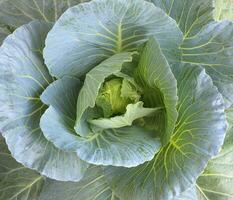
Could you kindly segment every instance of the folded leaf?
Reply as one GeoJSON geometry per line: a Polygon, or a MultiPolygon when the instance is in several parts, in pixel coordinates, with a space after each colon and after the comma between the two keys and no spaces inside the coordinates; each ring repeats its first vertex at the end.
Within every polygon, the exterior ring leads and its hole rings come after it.
{"type": "Polygon", "coordinates": [[[127,62],[132,62],[133,58],[133,55],[135,55],[135,52],[131,53],[126,52],[124,53],[117,54],[104,61],[97,66],[88,73],[87,72],[86,78],[84,82],[84,84],[79,94],[77,102],[77,114],[75,126],[76,133],[82,136],[86,136],[91,134],[87,122],[83,122],[82,118],[84,118],[87,113],[84,112],[89,108],[93,108],[95,106],[97,97],[100,89],[106,78],[107,78],[112,75],[119,73],[127,62]]]}
{"type": "MultiPolygon", "coordinates": [[[[82,137],[76,134],[74,128],[75,118],[76,100],[81,86],[80,81],[76,78],[68,77],[64,77],[58,80],[49,86],[42,95],[40,98],[50,106],[43,115],[40,122],[40,126],[46,138],[57,146],[59,149],[70,152],[76,152],[78,157],[89,163],[99,165],[109,165],[130,167],[131,166],[136,166],[146,161],[151,160],[160,147],[160,143],[159,139],[155,138],[154,134],[141,128],[135,127],[130,127],[119,129],[96,130],[88,137],[82,137]]],[[[81,162],[79,167],[82,166],[81,162]]]]}
{"type": "Polygon", "coordinates": [[[50,106],[58,112],[59,112],[67,118],[72,126],[74,126],[75,122],[76,114],[76,109],[75,109],[77,101],[78,96],[83,84],[82,83],[78,78],[70,76],[67,76],[55,81],[48,86],[45,90],[40,97],[40,98],[46,105],[50,106]]]}
{"type": "Polygon", "coordinates": [[[95,120],[89,120],[89,124],[90,123],[104,129],[119,128],[127,126],[132,126],[133,121],[140,118],[150,115],[154,114],[162,109],[163,108],[144,108],[143,106],[143,102],[138,102],[135,104],[129,104],[126,109],[127,109],[125,114],[121,116],[118,116],[110,118],[100,118],[95,120]]]}
{"type": "Polygon", "coordinates": [[[152,132],[145,131],[144,129],[135,127],[129,127],[118,129],[113,129],[101,130],[93,132],[94,135],[89,137],[82,137],[75,135],[69,122],[70,120],[66,118],[66,116],[62,115],[54,109],[51,106],[45,113],[42,117],[41,122],[41,127],[47,139],[54,143],[58,147],[63,150],[68,151],[76,152],[78,156],[83,160],[89,163],[97,165],[108,165],[129,167],[136,166],[145,162],[152,159],[155,153],[159,150],[160,146],[159,139],[155,138],[152,132]]]}
{"type": "Polygon", "coordinates": [[[161,114],[156,116],[156,123],[159,124],[159,129],[162,142],[166,145],[169,141],[174,129],[178,114],[176,110],[177,100],[177,85],[176,80],[165,57],[162,52],[157,41],[152,37],[148,42],[140,58],[139,65],[136,71],[135,80],[143,90],[143,100],[146,106],[151,108],[158,107],[164,107],[164,112],[161,112],[161,114]]]}

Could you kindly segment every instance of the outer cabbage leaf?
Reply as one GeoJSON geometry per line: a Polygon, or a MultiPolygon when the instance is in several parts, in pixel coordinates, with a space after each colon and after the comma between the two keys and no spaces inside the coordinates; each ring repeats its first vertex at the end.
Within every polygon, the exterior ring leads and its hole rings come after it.
{"type": "MultiPolygon", "coordinates": [[[[226,21],[221,23],[213,22],[213,0],[170,0],[166,1],[160,0],[149,0],[157,6],[161,8],[170,16],[176,20],[180,28],[184,34],[184,43],[181,48],[183,52],[183,56],[182,60],[185,62],[204,65],[208,73],[214,81],[215,84],[224,97],[226,106],[229,107],[233,102],[233,93],[232,66],[233,44],[232,46],[233,27],[232,23],[226,21]]],[[[218,10],[214,11],[218,13],[219,5],[224,6],[231,10],[231,5],[226,6],[225,4],[220,2],[222,0],[217,0],[216,6],[218,10]]],[[[228,15],[226,11],[224,14],[228,15]]]]}
{"type": "Polygon", "coordinates": [[[81,137],[75,133],[74,126],[75,120],[76,102],[80,86],[80,82],[75,78],[71,78],[63,77],[52,84],[46,89],[42,96],[43,101],[50,105],[50,106],[42,117],[40,125],[46,138],[52,142],[62,150],[76,152],[79,157],[86,162],[98,165],[106,165],[123,166],[127,167],[136,166],[146,161],[151,160],[160,147],[160,143],[158,139],[154,138],[153,134],[144,130],[145,129],[134,127],[129,127],[118,129],[97,130],[89,137],[81,137]]]}
{"type": "Polygon", "coordinates": [[[213,159],[209,161],[208,165],[204,172],[199,178],[197,182],[197,188],[202,192],[203,196],[211,200],[232,200],[233,198],[233,187],[232,189],[233,181],[233,175],[232,171],[233,167],[233,128],[231,128],[228,132],[226,136],[225,142],[223,146],[223,148],[221,152],[218,156],[213,159]]]}
{"type": "Polygon", "coordinates": [[[79,182],[78,183],[68,182],[60,182],[52,180],[48,180],[45,184],[41,193],[40,200],[95,200],[119,200],[111,190],[109,186],[102,173],[102,171],[100,167],[91,166],[87,171],[86,174],[83,179],[79,182]]]}
{"type": "Polygon", "coordinates": [[[226,21],[221,22],[214,22],[210,23],[204,27],[202,29],[199,33],[192,37],[185,39],[181,47],[182,51],[182,61],[188,63],[201,64],[206,70],[206,71],[211,77],[214,83],[222,94],[225,100],[226,107],[232,106],[233,100],[233,58],[232,60],[233,52],[233,23],[226,21]]]}
{"type": "Polygon", "coordinates": [[[132,126],[133,121],[140,118],[150,115],[154,114],[162,109],[160,108],[144,108],[143,106],[143,102],[140,101],[134,104],[128,104],[125,114],[123,115],[110,118],[101,118],[97,119],[89,120],[89,124],[90,123],[104,129],[119,128],[127,126],[132,126]]]}
{"type": "MultiPolygon", "coordinates": [[[[76,115],[76,109],[75,109],[77,101],[78,96],[83,84],[82,83],[79,79],[75,77],[67,76],[54,82],[47,87],[40,97],[41,100],[46,104],[50,106],[50,108],[56,110],[57,114],[61,114],[66,120],[69,125],[69,126],[74,127],[76,115]]],[[[43,123],[47,124],[48,122],[45,120],[43,123]]],[[[75,131],[73,129],[73,134],[76,135],[75,131]]],[[[56,125],[54,128],[58,128],[56,125]]]]}
{"type": "Polygon", "coordinates": [[[182,34],[174,20],[168,17],[161,9],[157,8],[152,4],[148,2],[140,0],[94,0],[89,3],[81,4],[67,10],[57,22],[49,34],[46,43],[46,47],[44,53],[46,63],[49,68],[51,74],[57,77],[61,77],[65,75],[76,75],[80,76],[85,74],[91,69],[105,59],[117,53],[129,51],[130,52],[138,50],[138,46],[148,40],[149,36],[155,36],[169,61],[179,60],[179,51],[178,47],[182,41],[182,34]]]}
{"type": "Polygon", "coordinates": [[[85,0],[29,0],[1,0],[0,3],[0,23],[4,25],[6,28],[6,26],[11,28],[10,33],[8,28],[6,29],[1,29],[0,27],[0,45],[5,37],[3,36],[6,36],[12,32],[11,30],[13,30],[33,20],[43,20],[47,22],[52,22],[57,21],[58,18],[66,9],[79,3],[85,2],[85,0]]]}
{"type": "Polygon", "coordinates": [[[39,124],[40,119],[46,107],[40,100],[40,95],[47,86],[53,81],[46,67],[43,62],[43,58],[41,53],[44,46],[44,41],[47,34],[50,29],[51,25],[45,22],[34,21],[17,29],[13,34],[7,37],[0,50],[0,64],[1,68],[0,75],[0,129],[13,156],[17,161],[23,164],[27,167],[34,169],[51,178],[62,180],[79,180],[88,166],[80,167],[80,162],[75,153],[68,153],[58,149],[46,139],[40,129],[39,124]]]}
{"type": "Polygon", "coordinates": [[[110,183],[113,190],[120,198],[130,200],[152,199],[157,200],[170,200],[193,185],[211,157],[217,154],[223,142],[227,125],[224,110],[224,106],[222,96],[218,93],[217,89],[213,84],[211,78],[207,75],[203,69],[197,66],[185,65],[174,66],[174,71],[178,84],[178,91],[179,101],[178,106],[179,116],[175,131],[169,144],[161,149],[152,161],[131,169],[111,167],[106,167],[105,172],[106,178],[110,183]]]}
{"type": "Polygon", "coordinates": [[[146,45],[140,58],[139,65],[136,71],[135,79],[138,84],[142,87],[144,102],[147,107],[164,107],[165,111],[156,116],[157,122],[161,127],[159,127],[162,142],[166,145],[169,141],[174,129],[178,114],[176,109],[177,101],[177,83],[175,78],[165,57],[162,53],[159,45],[154,38],[151,38],[146,45]]]}
{"type": "Polygon", "coordinates": [[[3,138],[0,135],[0,189],[1,193],[0,194],[0,199],[3,200],[15,200],[19,199],[28,200],[37,200],[43,184],[44,180],[44,178],[39,174],[34,171],[31,170],[26,168],[20,164],[16,162],[14,158],[11,155],[3,138]]]}
{"type": "Polygon", "coordinates": [[[157,6],[164,10],[168,15],[175,19],[178,25],[184,34],[185,38],[194,36],[197,33],[202,29],[202,27],[209,23],[209,22],[213,20],[213,0],[165,0],[167,1],[161,0],[147,0],[152,2],[157,6]]]}
{"type": "Polygon", "coordinates": [[[191,198],[194,200],[233,200],[233,187],[232,189],[233,181],[233,175],[232,171],[233,167],[233,127],[227,133],[223,147],[223,148],[220,154],[211,160],[209,162],[205,170],[202,175],[198,179],[196,185],[187,191],[183,193],[173,200],[190,200],[191,198]]]}
{"type": "Polygon", "coordinates": [[[233,182],[232,170],[233,166],[232,157],[233,147],[232,143],[233,139],[233,131],[232,124],[233,126],[232,113],[232,107],[226,110],[228,125],[228,130],[222,150],[219,155],[214,158],[210,160],[205,170],[198,180],[196,184],[188,190],[177,196],[174,200],[218,200],[220,199],[229,200],[233,199],[233,192],[232,188],[233,182]]]}
{"type": "Polygon", "coordinates": [[[215,10],[214,15],[215,19],[220,21],[221,20],[227,19],[233,21],[233,4],[232,0],[215,0],[215,10]]]}
{"type": "Polygon", "coordinates": [[[77,114],[75,126],[75,129],[78,134],[82,136],[85,136],[93,134],[90,130],[87,123],[86,118],[88,113],[88,108],[94,108],[96,103],[96,99],[97,97],[102,84],[104,83],[105,79],[112,75],[116,75],[117,74],[121,71],[125,64],[129,63],[133,61],[133,55],[135,55],[135,52],[131,53],[126,52],[124,53],[117,54],[104,61],[97,66],[88,73],[87,74],[85,79],[84,84],[79,94],[77,104],[77,114]]]}

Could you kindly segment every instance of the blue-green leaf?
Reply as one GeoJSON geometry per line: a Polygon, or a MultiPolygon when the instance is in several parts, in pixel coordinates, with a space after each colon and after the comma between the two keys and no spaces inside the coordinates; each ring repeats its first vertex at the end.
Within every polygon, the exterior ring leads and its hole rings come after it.
{"type": "Polygon", "coordinates": [[[82,83],[78,78],[70,76],[66,76],[61,79],[59,79],[50,84],[42,94],[39,98],[47,105],[53,107],[56,111],[61,113],[63,115],[70,121],[72,127],[75,123],[76,113],[76,107],[78,96],[83,84],[82,83]]]}
{"type": "Polygon", "coordinates": [[[161,108],[147,108],[143,107],[143,102],[140,101],[134,104],[128,104],[127,108],[126,106],[126,111],[124,115],[112,117],[113,118],[102,118],[89,120],[89,124],[90,123],[104,129],[119,128],[127,126],[132,126],[133,121],[140,118],[151,115],[156,113],[156,112],[161,110],[161,108]]]}
{"type": "Polygon", "coordinates": [[[169,61],[179,60],[179,51],[178,47],[182,41],[182,34],[174,20],[168,17],[161,9],[157,8],[151,3],[140,0],[94,0],[89,3],[81,4],[67,10],[57,22],[49,34],[46,43],[46,47],[44,53],[46,63],[50,71],[54,76],[59,77],[66,75],[76,75],[80,76],[85,74],[91,69],[105,59],[115,54],[128,51],[132,52],[138,50],[138,46],[148,40],[149,36],[155,36],[169,61]]]}
{"type": "Polygon", "coordinates": [[[82,178],[87,166],[80,167],[80,160],[75,153],[70,153],[59,150],[50,142],[45,138],[39,126],[40,119],[47,106],[40,101],[40,95],[44,90],[53,80],[43,62],[42,51],[44,47],[44,40],[52,25],[45,22],[34,21],[19,28],[5,40],[0,50],[0,64],[1,68],[0,75],[0,130],[5,138],[10,151],[15,159],[27,167],[37,170],[42,174],[51,178],[61,180],[69,180],[76,181],[82,178]]]}
{"type": "Polygon", "coordinates": [[[227,0],[215,0],[215,13],[213,12],[214,8],[214,0],[169,0],[165,1],[161,0],[149,0],[157,6],[164,10],[168,15],[175,19],[180,28],[184,34],[184,43],[181,48],[183,52],[183,61],[204,66],[207,72],[214,81],[214,83],[222,94],[225,100],[226,107],[232,106],[233,100],[233,80],[231,75],[233,67],[232,59],[233,51],[233,24],[226,21],[220,23],[216,22],[213,22],[214,18],[214,13],[217,20],[227,19],[231,19],[233,3],[227,0]]]}
{"type": "Polygon", "coordinates": [[[81,181],[77,183],[69,182],[60,182],[52,180],[48,180],[45,184],[41,193],[40,200],[119,200],[112,191],[104,177],[101,168],[99,167],[91,166],[87,171],[84,177],[81,181]]]}
{"type": "Polygon", "coordinates": [[[0,25],[0,45],[5,37],[8,35],[15,29],[22,25],[26,24],[33,20],[43,20],[48,22],[52,22],[57,21],[58,17],[68,8],[70,7],[86,1],[87,0],[45,0],[13,0],[15,1],[9,0],[1,0],[0,3],[0,23],[2,26],[0,25]]]}
{"type": "Polygon", "coordinates": [[[178,107],[179,115],[175,131],[169,144],[160,150],[153,160],[137,167],[128,169],[124,168],[106,167],[105,172],[106,178],[111,184],[113,190],[121,199],[134,200],[149,199],[170,200],[193,185],[200,174],[204,169],[209,159],[218,153],[223,142],[227,125],[224,109],[224,103],[222,97],[210,78],[203,69],[197,66],[186,65],[176,66],[172,67],[178,82],[178,92],[179,100],[178,107]]]}
{"type": "Polygon", "coordinates": [[[0,192],[0,199],[3,200],[16,200],[20,199],[25,200],[37,200],[44,182],[44,177],[43,177],[38,173],[25,167],[17,162],[16,161],[11,155],[3,138],[0,135],[0,192]]]}
{"type": "Polygon", "coordinates": [[[76,112],[76,102],[81,86],[80,82],[77,78],[67,77],[63,77],[52,84],[45,90],[41,97],[44,102],[50,106],[46,111],[41,118],[40,126],[47,139],[55,144],[59,149],[67,151],[76,152],[78,157],[89,163],[99,165],[109,165],[130,167],[131,166],[135,166],[144,162],[152,159],[154,155],[160,148],[160,143],[159,139],[155,138],[154,134],[141,128],[133,127],[128,127],[120,129],[96,130],[88,137],[82,137],[76,134],[74,127],[76,112]]]}
{"type": "Polygon", "coordinates": [[[233,129],[232,127],[228,130],[222,150],[219,155],[210,160],[205,170],[198,179],[196,184],[191,188],[178,196],[173,200],[232,200],[233,198],[233,169],[233,129]]]}
{"type": "Polygon", "coordinates": [[[161,0],[147,0],[152,2],[157,6],[164,10],[169,16],[176,20],[177,23],[180,28],[184,34],[184,37],[192,37],[202,29],[202,27],[209,23],[209,22],[213,20],[213,0],[165,0],[167,1],[161,0]]]}
{"type": "Polygon", "coordinates": [[[133,127],[127,127],[119,129],[111,129],[95,131],[94,135],[89,137],[81,137],[75,134],[72,126],[70,126],[70,120],[66,118],[66,116],[62,115],[54,109],[51,106],[45,113],[42,117],[41,122],[41,127],[47,139],[48,139],[61,149],[67,151],[75,151],[80,158],[85,161],[92,164],[99,165],[108,165],[129,167],[136,166],[147,161],[152,159],[154,155],[160,148],[160,143],[158,139],[154,138],[153,134],[141,128],[133,127]]]}
{"type": "Polygon", "coordinates": [[[222,150],[218,156],[211,160],[209,162],[205,170],[202,175],[198,178],[196,186],[199,191],[200,189],[200,191],[205,198],[212,200],[229,200],[233,199],[233,144],[233,128],[231,128],[228,132],[226,136],[225,142],[222,150]]]}
{"type": "Polygon", "coordinates": [[[106,78],[107,78],[111,75],[115,75],[121,71],[125,64],[132,62],[134,53],[130,53],[127,52],[123,53],[117,54],[104,61],[93,69],[88,73],[87,74],[85,79],[84,84],[80,92],[77,103],[77,115],[76,120],[75,129],[78,134],[82,136],[85,136],[93,134],[90,130],[86,121],[85,123],[86,118],[85,120],[86,115],[85,111],[88,112],[88,108],[92,108],[94,107],[96,103],[96,99],[99,91],[106,78]]]}
{"type": "Polygon", "coordinates": [[[189,38],[185,38],[184,42],[181,47],[182,53],[182,61],[186,63],[201,64],[206,70],[206,71],[211,77],[215,85],[223,96],[224,97],[226,108],[230,107],[233,103],[233,58],[233,22],[224,21],[222,22],[213,22],[203,27],[201,31],[194,36],[189,38]]]}
{"type": "Polygon", "coordinates": [[[159,130],[163,144],[167,144],[169,141],[174,129],[178,114],[176,109],[177,101],[177,85],[176,80],[165,57],[162,52],[158,44],[154,38],[151,38],[148,42],[140,58],[139,65],[136,71],[135,81],[143,88],[144,101],[148,107],[164,107],[165,111],[160,114],[157,118],[157,122],[160,126],[159,130]]]}

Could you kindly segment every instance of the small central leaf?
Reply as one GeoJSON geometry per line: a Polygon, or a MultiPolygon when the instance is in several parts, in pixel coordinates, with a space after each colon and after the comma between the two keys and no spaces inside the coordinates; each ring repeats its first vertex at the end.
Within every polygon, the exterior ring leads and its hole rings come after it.
{"type": "MultiPolygon", "coordinates": [[[[104,117],[109,117],[114,115],[121,114],[125,113],[127,105],[134,102],[134,98],[127,97],[122,95],[123,79],[121,78],[114,78],[110,80],[105,82],[102,87],[102,88],[99,93],[96,101],[96,105],[101,108],[102,108],[104,115],[104,117]]],[[[133,92],[132,90],[131,93],[137,94],[136,88],[133,92]]]]}
{"type": "Polygon", "coordinates": [[[147,108],[143,107],[144,102],[140,101],[134,104],[128,104],[126,108],[126,111],[124,115],[117,116],[109,118],[102,118],[91,120],[89,120],[90,123],[104,129],[119,128],[127,126],[132,126],[133,122],[137,119],[141,119],[144,117],[149,116],[155,114],[159,111],[161,111],[162,107],[152,108],[147,108]]]}

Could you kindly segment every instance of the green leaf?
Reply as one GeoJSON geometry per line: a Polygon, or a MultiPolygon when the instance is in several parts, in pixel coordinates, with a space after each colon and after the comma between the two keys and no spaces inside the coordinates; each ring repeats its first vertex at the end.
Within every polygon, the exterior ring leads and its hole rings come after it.
{"type": "Polygon", "coordinates": [[[210,23],[206,26],[197,34],[194,37],[186,38],[181,48],[182,52],[182,61],[186,63],[201,64],[206,70],[206,71],[211,77],[215,85],[221,93],[225,100],[225,104],[227,108],[231,106],[233,102],[233,58],[232,60],[233,52],[233,23],[226,21],[222,22],[214,22],[210,23]]]}
{"type": "Polygon", "coordinates": [[[202,174],[198,179],[196,185],[187,191],[183,193],[173,200],[190,200],[191,197],[193,197],[193,200],[233,200],[233,187],[232,189],[233,181],[233,127],[227,133],[223,147],[223,148],[219,155],[214,158],[210,160],[205,170],[202,174]]]}
{"type": "MultiPolygon", "coordinates": [[[[85,0],[45,0],[13,0],[15,1],[9,0],[1,0],[0,3],[0,24],[1,24],[5,25],[2,27],[8,27],[6,26],[12,27],[13,30],[19,27],[20,26],[30,22],[30,21],[38,19],[39,20],[43,20],[47,22],[52,22],[57,21],[58,17],[68,8],[72,6],[76,5],[80,3],[85,2],[85,0]]],[[[8,28],[0,28],[0,45],[5,37],[12,32],[7,29],[8,28]]]]}
{"type": "Polygon", "coordinates": [[[179,51],[178,47],[182,41],[182,34],[173,19],[169,18],[161,9],[157,8],[152,4],[141,0],[94,0],[89,3],[76,6],[67,10],[58,21],[48,35],[46,42],[46,47],[44,53],[46,63],[51,73],[58,78],[68,74],[81,76],[85,74],[91,69],[105,59],[110,57],[115,54],[126,51],[130,52],[138,50],[138,46],[148,40],[149,36],[155,36],[169,61],[179,60],[179,51]]]}
{"type": "Polygon", "coordinates": [[[134,127],[130,127],[119,129],[97,130],[89,137],[81,137],[75,133],[74,126],[76,114],[76,102],[81,86],[80,81],[76,78],[68,77],[64,77],[51,84],[42,94],[41,99],[50,106],[43,115],[40,122],[40,126],[46,138],[62,150],[76,152],[79,157],[86,162],[98,165],[103,165],[126,166],[126,167],[135,166],[144,162],[152,159],[154,155],[158,150],[160,146],[159,140],[150,132],[143,130],[145,129],[134,127]],[[124,154],[127,150],[128,154],[124,154]]]}
{"type": "MultiPolygon", "coordinates": [[[[186,62],[203,65],[208,73],[214,81],[214,83],[225,98],[226,106],[229,107],[233,102],[233,94],[232,73],[233,38],[232,40],[233,27],[232,23],[228,22],[216,23],[218,22],[213,22],[213,0],[169,0],[165,1],[159,0],[149,0],[157,6],[161,8],[170,16],[175,19],[183,32],[185,40],[181,48],[183,55],[182,61],[186,62]]],[[[217,9],[215,12],[219,13],[219,9],[223,6],[231,9],[231,6],[221,3],[222,0],[217,0],[217,9]]],[[[222,13],[228,15],[227,11],[222,13]]],[[[228,0],[224,0],[225,3],[228,0]]]]}
{"type": "Polygon", "coordinates": [[[156,6],[161,8],[162,9],[170,16],[174,19],[175,19],[178,25],[184,34],[185,38],[194,36],[197,33],[202,29],[202,27],[209,23],[209,22],[213,20],[213,0],[169,0],[163,1],[165,0],[147,0],[153,2],[156,6]]]}
{"type": "Polygon", "coordinates": [[[219,155],[217,155],[214,159],[210,160],[205,170],[198,180],[195,186],[184,192],[176,198],[174,200],[229,200],[233,199],[233,192],[232,188],[233,182],[233,176],[232,172],[233,166],[233,162],[232,158],[233,154],[233,147],[232,143],[233,139],[232,116],[232,107],[226,111],[226,113],[229,125],[227,134],[225,138],[225,142],[219,155]]]}
{"type": "Polygon", "coordinates": [[[52,22],[57,21],[57,20],[64,11],[68,8],[77,4],[82,3],[89,0],[49,0],[45,1],[41,0],[13,0],[15,1],[7,0],[1,0],[0,3],[0,17],[1,15],[0,21],[5,24],[10,25],[16,28],[30,21],[35,20],[43,20],[47,22],[52,22]]]}
{"type": "Polygon", "coordinates": [[[143,89],[144,102],[147,107],[164,107],[165,111],[160,114],[157,121],[159,125],[161,125],[160,131],[161,137],[163,144],[167,144],[170,139],[172,133],[174,129],[178,114],[176,110],[177,100],[177,85],[176,80],[165,57],[162,53],[159,45],[154,38],[151,38],[144,49],[142,54],[140,58],[139,65],[136,71],[135,79],[138,83],[143,89]]]}
{"type": "Polygon", "coordinates": [[[232,0],[215,0],[215,10],[214,15],[215,19],[219,21],[222,20],[227,19],[233,21],[233,4],[232,0]]]}
{"type": "Polygon", "coordinates": [[[93,166],[89,168],[84,177],[81,181],[77,183],[69,182],[61,182],[50,180],[48,180],[45,184],[41,193],[40,200],[95,200],[119,200],[111,190],[102,173],[101,167],[97,167],[93,166]]]}
{"type": "Polygon", "coordinates": [[[122,74],[118,74],[118,76],[122,76],[124,78],[122,82],[121,93],[121,97],[126,98],[128,98],[135,102],[139,101],[140,99],[140,95],[139,93],[141,89],[135,82],[133,78],[126,75],[126,74],[120,73],[122,74]]]}
{"type": "Polygon", "coordinates": [[[135,92],[138,97],[137,91],[138,90],[134,89],[134,93],[132,94],[132,98],[128,96],[124,97],[122,94],[123,84],[123,79],[119,77],[115,77],[113,78],[107,79],[102,85],[98,93],[98,95],[96,99],[96,107],[102,109],[104,117],[108,118],[115,115],[123,114],[127,111],[126,110],[127,105],[138,101],[138,98],[134,99],[135,94],[135,92]]]}
{"type": "Polygon", "coordinates": [[[87,74],[85,79],[84,84],[80,92],[77,103],[77,115],[76,120],[75,129],[78,134],[82,136],[86,136],[92,134],[89,129],[88,126],[87,122],[83,122],[85,121],[81,119],[85,117],[86,113],[85,112],[88,108],[92,108],[94,107],[96,103],[96,99],[99,91],[106,78],[112,75],[119,73],[122,69],[126,63],[132,62],[134,54],[136,53],[130,53],[127,52],[123,53],[117,54],[104,61],[93,69],[87,74]]]}
{"type": "Polygon", "coordinates": [[[129,104],[126,109],[126,113],[123,115],[110,118],[102,118],[91,120],[89,120],[89,124],[90,123],[104,129],[119,128],[127,126],[132,126],[133,121],[140,118],[150,115],[154,114],[158,111],[162,109],[160,108],[144,108],[143,106],[143,102],[140,101],[134,104],[129,104]]]}
{"type": "Polygon", "coordinates": [[[70,125],[70,120],[60,113],[51,107],[50,107],[45,113],[42,117],[41,122],[41,127],[46,137],[58,147],[63,150],[68,151],[76,152],[78,156],[83,160],[89,163],[97,165],[108,165],[129,167],[136,166],[147,161],[152,159],[154,155],[160,148],[160,143],[158,139],[154,138],[152,133],[140,128],[134,127],[127,127],[119,129],[112,129],[102,130],[96,131],[94,135],[90,137],[81,137],[77,135],[74,135],[74,131],[70,125]],[[124,152],[128,152],[127,154],[124,152]]]}
{"type": "Polygon", "coordinates": [[[220,154],[209,162],[207,167],[204,172],[199,178],[197,182],[197,186],[204,194],[202,195],[208,198],[206,199],[215,200],[229,200],[233,199],[233,186],[232,188],[233,182],[233,128],[232,128],[228,131],[223,148],[220,154]]]}
{"type": "Polygon", "coordinates": [[[26,200],[37,200],[43,184],[44,180],[44,178],[39,174],[34,171],[31,170],[26,168],[17,162],[15,160],[11,155],[3,138],[0,135],[0,189],[1,193],[0,194],[0,199],[3,200],[15,200],[19,199],[26,200]]]}
{"type": "Polygon", "coordinates": [[[221,96],[213,85],[211,78],[207,75],[203,69],[197,66],[186,65],[176,66],[173,67],[178,83],[178,91],[179,101],[178,106],[179,116],[175,131],[169,144],[161,149],[153,160],[137,167],[129,169],[124,168],[108,167],[105,168],[105,174],[107,179],[110,183],[113,190],[120,198],[130,200],[152,199],[169,200],[173,198],[193,185],[199,175],[203,170],[210,158],[217,154],[223,142],[227,125],[224,109],[223,100],[221,96]]]}
{"type": "Polygon", "coordinates": [[[6,38],[0,50],[0,67],[1,65],[0,78],[0,131],[5,138],[10,151],[15,159],[27,167],[37,170],[42,174],[51,178],[59,180],[69,180],[76,181],[83,177],[83,173],[87,167],[79,168],[80,162],[75,153],[70,153],[59,150],[45,138],[39,126],[40,119],[46,107],[40,100],[40,95],[49,84],[53,81],[46,67],[43,62],[42,50],[44,46],[44,41],[47,34],[50,29],[51,25],[45,22],[34,21],[19,28],[11,35],[6,38]]]}
{"type": "Polygon", "coordinates": [[[56,110],[60,114],[65,116],[67,120],[68,120],[71,127],[74,127],[76,115],[76,107],[78,96],[83,84],[82,83],[78,78],[70,76],[66,76],[61,79],[59,79],[50,84],[44,91],[40,97],[41,100],[47,105],[51,107],[56,110]]]}

